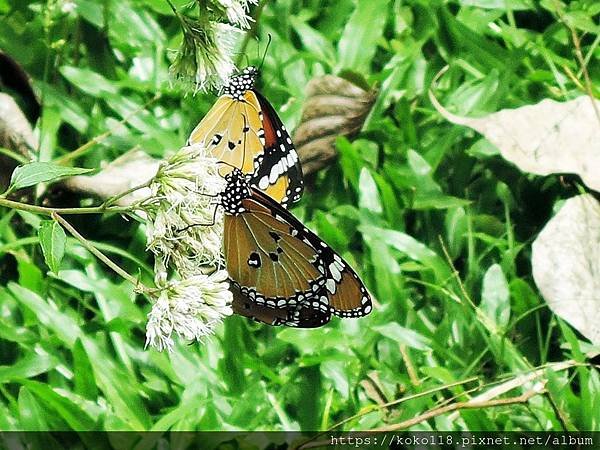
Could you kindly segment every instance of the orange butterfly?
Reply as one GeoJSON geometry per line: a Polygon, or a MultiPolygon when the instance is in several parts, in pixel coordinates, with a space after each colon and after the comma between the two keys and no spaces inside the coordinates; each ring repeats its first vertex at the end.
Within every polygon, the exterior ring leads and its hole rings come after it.
{"type": "Polygon", "coordinates": [[[272,198],[251,185],[239,169],[234,169],[226,176],[227,184],[220,201],[225,213],[224,224],[224,254],[234,293],[234,311],[270,324],[303,327],[316,327],[328,322],[332,314],[342,317],[360,317],[370,313],[372,309],[371,298],[363,284],[351,267],[321,239],[272,198]]]}
{"type": "MultiPolygon", "coordinates": [[[[298,156],[288,132],[271,105],[254,87],[258,72],[255,67],[249,66],[238,75],[233,76],[222,90],[221,96],[207,114],[192,132],[188,140],[189,144],[204,143],[213,156],[231,166],[236,167],[249,176],[250,183],[265,192],[286,207],[300,199],[303,191],[302,172],[298,156]]],[[[230,169],[225,169],[224,174],[230,169]]]]}

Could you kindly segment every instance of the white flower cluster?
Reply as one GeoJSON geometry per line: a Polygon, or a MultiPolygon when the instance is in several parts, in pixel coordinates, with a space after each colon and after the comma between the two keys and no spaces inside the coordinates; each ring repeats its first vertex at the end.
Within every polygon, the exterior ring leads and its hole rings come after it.
{"type": "Polygon", "coordinates": [[[149,314],[146,332],[146,344],[156,348],[160,351],[166,350],[171,351],[174,344],[173,333],[187,340],[198,340],[213,333],[214,328],[224,317],[232,314],[231,305],[231,293],[228,289],[227,272],[223,270],[218,270],[209,275],[198,274],[182,280],[174,281],[164,288],[149,314]]]}
{"type": "Polygon", "coordinates": [[[231,305],[232,295],[228,288],[227,272],[215,268],[222,264],[222,227],[223,213],[216,205],[216,196],[223,190],[225,181],[218,173],[217,159],[207,156],[204,146],[196,144],[181,149],[162,165],[151,185],[152,197],[141,206],[148,217],[147,246],[155,255],[155,281],[161,292],[149,315],[147,327],[147,344],[161,350],[166,349],[171,350],[173,343],[173,332],[187,340],[197,340],[212,333],[215,327],[223,317],[232,314],[231,305]]]}
{"type": "Polygon", "coordinates": [[[199,20],[194,20],[182,15],[175,11],[181,22],[183,30],[183,42],[171,67],[172,71],[177,79],[193,82],[195,90],[218,89],[224,85],[235,70],[235,65],[232,59],[238,36],[245,30],[249,28],[252,18],[248,15],[251,4],[257,4],[257,0],[212,0],[201,3],[199,20]]]}
{"type": "Polygon", "coordinates": [[[225,9],[227,17],[230,23],[238,26],[243,29],[249,29],[252,18],[248,16],[250,4],[257,5],[257,0],[217,0],[225,9]]]}

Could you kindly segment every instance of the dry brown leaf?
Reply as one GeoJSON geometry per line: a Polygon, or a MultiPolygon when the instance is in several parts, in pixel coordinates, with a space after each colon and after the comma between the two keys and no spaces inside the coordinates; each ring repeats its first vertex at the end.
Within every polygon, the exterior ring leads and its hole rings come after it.
{"type": "Polygon", "coordinates": [[[535,282],[552,311],[571,325],[596,345],[600,345],[600,204],[592,195],[586,194],[568,199],[559,211],[546,225],[532,245],[532,267],[535,282]]]}
{"type": "MultiPolygon", "coordinates": [[[[0,93],[0,146],[14,151],[28,158],[31,150],[36,147],[36,142],[31,125],[22,111],[13,98],[9,95],[4,93],[0,93]]],[[[18,164],[16,160],[5,155],[0,155],[0,191],[4,191],[9,183],[10,177],[13,171],[18,164]]]]}
{"type": "Polygon", "coordinates": [[[301,161],[304,173],[309,174],[323,167],[336,157],[335,140],[340,135],[351,136],[360,130],[375,98],[372,92],[367,91],[344,79],[331,75],[326,75],[310,81],[306,89],[307,98],[304,104],[301,122],[295,131],[293,139],[301,161]]]}
{"type": "Polygon", "coordinates": [[[430,92],[430,99],[440,114],[453,123],[470,127],[483,135],[499,149],[503,157],[524,171],[540,175],[547,175],[555,173],[571,173],[578,174],[586,185],[595,190],[600,191],[600,152],[598,146],[600,142],[600,122],[595,112],[592,101],[600,108],[600,101],[594,100],[587,96],[582,96],[570,101],[562,102],[546,99],[536,104],[513,109],[506,109],[478,118],[461,117],[448,112],[430,92]]]}
{"type": "Polygon", "coordinates": [[[29,150],[35,148],[36,144],[31,125],[22,111],[13,98],[9,95],[4,93],[0,93],[0,146],[14,150],[26,157],[29,155],[29,150]]]}
{"type": "Polygon", "coordinates": [[[21,65],[13,58],[8,54],[0,50],[0,86],[4,92],[8,87],[8,92],[24,106],[24,113],[30,123],[35,123],[39,117],[41,112],[41,105],[33,88],[31,78],[21,65]]]}
{"type": "MultiPolygon", "coordinates": [[[[110,163],[97,174],[90,176],[75,176],[65,180],[64,185],[69,190],[93,195],[105,200],[118,195],[130,189],[145,183],[155,176],[161,162],[149,156],[141,150],[128,152],[110,163]]],[[[151,193],[148,188],[138,190],[120,199],[115,203],[121,206],[127,206],[138,200],[148,197],[151,193]]]]}

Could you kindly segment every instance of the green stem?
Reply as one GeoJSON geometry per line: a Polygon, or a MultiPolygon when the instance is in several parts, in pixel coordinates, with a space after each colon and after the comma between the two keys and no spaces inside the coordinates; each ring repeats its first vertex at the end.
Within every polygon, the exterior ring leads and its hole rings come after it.
{"type": "Polygon", "coordinates": [[[150,292],[150,289],[145,286],[137,279],[131,275],[115,263],[94,246],[87,240],[67,221],[55,212],[52,212],[51,217],[61,225],[81,243],[86,249],[119,275],[126,280],[133,284],[137,288],[135,289],[145,293],[150,292]]]}
{"type": "MultiPolygon", "coordinates": [[[[45,6],[43,14],[44,43],[46,47],[46,53],[44,61],[43,76],[43,82],[40,102],[43,106],[45,104],[46,92],[48,84],[50,61],[52,51],[51,44],[51,35],[50,37],[51,27],[49,5],[49,0],[47,0],[45,6]]],[[[35,159],[38,160],[41,153],[41,149],[44,133],[44,125],[45,119],[44,108],[42,110],[39,121],[39,130],[40,130],[38,143],[37,145],[35,159]]]]}
{"type": "Polygon", "coordinates": [[[36,235],[31,237],[23,238],[0,246],[0,255],[6,253],[11,250],[20,248],[27,245],[31,245],[39,243],[39,239],[36,235]]]}
{"type": "Polygon", "coordinates": [[[132,207],[121,207],[101,205],[96,207],[66,208],[51,208],[28,204],[10,200],[4,198],[0,198],[0,207],[5,207],[40,214],[51,216],[53,213],[69,215],[74,214],[99,214],[111,212],[122,213],[128,213],[132,211],[132,207]]]}
{"type": "Polygon", "coordinates": [[[139,185],[133,187],[125,191],[106,200],[100,207],[103,207],[104,209],[108,208],[122,198],[136,191],[141,189],[148,188],[152,182],[154,178],[153,178],[148,181],[139,185]]]}
{"type": "Polygon", "coordinates": [[[29,162],[29,159],[22,155],[9,149],[2,147],[0,147],[0,154],[3,154],[20,163],[21,164],[25,164],[29,162]]]}
{"type": "MultiPolygon", "coordinates": [[[[89,243],[99,250],[108,253],[112,253],[126,259],[130,260],[138,266],[150,276],[153,276],[153,271],[145,262],[118,247],[94,241],[88,240],[89,243]]],[[[32,236],[30,237],[22,238],[5,244],[0,246],[0,256],[8,252],[30,245],[37,245],[40,239],[36,236],[32,236]]],[[[74,243],[73,238],[68,238],[68,243],[74,243]]]]}
{"type": "Polygon", "coordinates": [[[166,0],[166,1],[169,5],[177,18],[180,20],[181,20],[180,14],[179,13],[174,5],[170,0],[166,0]]]}

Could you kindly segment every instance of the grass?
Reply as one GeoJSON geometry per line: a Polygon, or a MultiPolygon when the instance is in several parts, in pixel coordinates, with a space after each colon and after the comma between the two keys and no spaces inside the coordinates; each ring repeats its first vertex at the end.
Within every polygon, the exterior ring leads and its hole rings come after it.
{"type": "MultiPolygon", "coordinates": [[[[435,75],[448,64],[449,68],[436,85],[435,96],[455,114],[476,116],[549,98],[564,100],[598,89],[598,5],[592,1],[570,2],[508,0],[504,2],[343,0],[324,1],[267,1],[256,27],[259,39],[249,39],[245,54],[257,60],[270,33],[273,39],[264,61],[261,91],[273,102],[289,129],[299,122],[307,82],[316,75],[349,71],[377,90],[377,102],[357,139],[338,138],[339,160],[310,179],[310,188],[295,213],[357,268],[378,303],[372,315],[359,320],[337,320],[318,330],[277,329],[231,316],[212,339],[191,346],[181,342],[171,354],[144,349],[144,326],[150,304],[75,241],[69,241],[59,276],[50,274],[35,239],[39,218],[31,214],[4,210],[0,219],[0,430],[325,430],[341,422],[340,430],[393,428],[401,423],[413,430],[501,431],[524,430],[600,430],[600,377],[586,354],[591,345],[549,311],[533,283],[530,264],[531,242],[551,216],[555,203],[577,192],[556,178],[526,175],[501,158],[491,144],[470,130],[443,121],[426,96],[435,75]],[[573,50],[573,31],[578,37],[590,82],[573,50]],[[508,389],[477,401],[477,397],[500,385],[508,389]],[[454,403],[453,409],[434,416],[426,415],[454,403]],[[519,376],[537,374],[521,383],[519,376]]],[[[76,166],[94,168],[136,146],[158,158],[178,148],[214,100],[212,95],[185,96],[181,87],[169,87],[167,49],[176,48],[181,35],[167,3],[139,0],[100,3],[78,0],[76,12],[67,15],[41,1],[2,0],[0,46],[26,66],[45,102],[40,124],[40,161],[59,158],[107,130],[113,133],[76,159],[76,166]],[[143,108],[159,92],[160,98],[143,108]]],[[[148,278],[138,262],[149,264],[143,229],[115,215],[78,217],[73,223],[85,237],[98,242],[130,273],[148,278]]]]}

